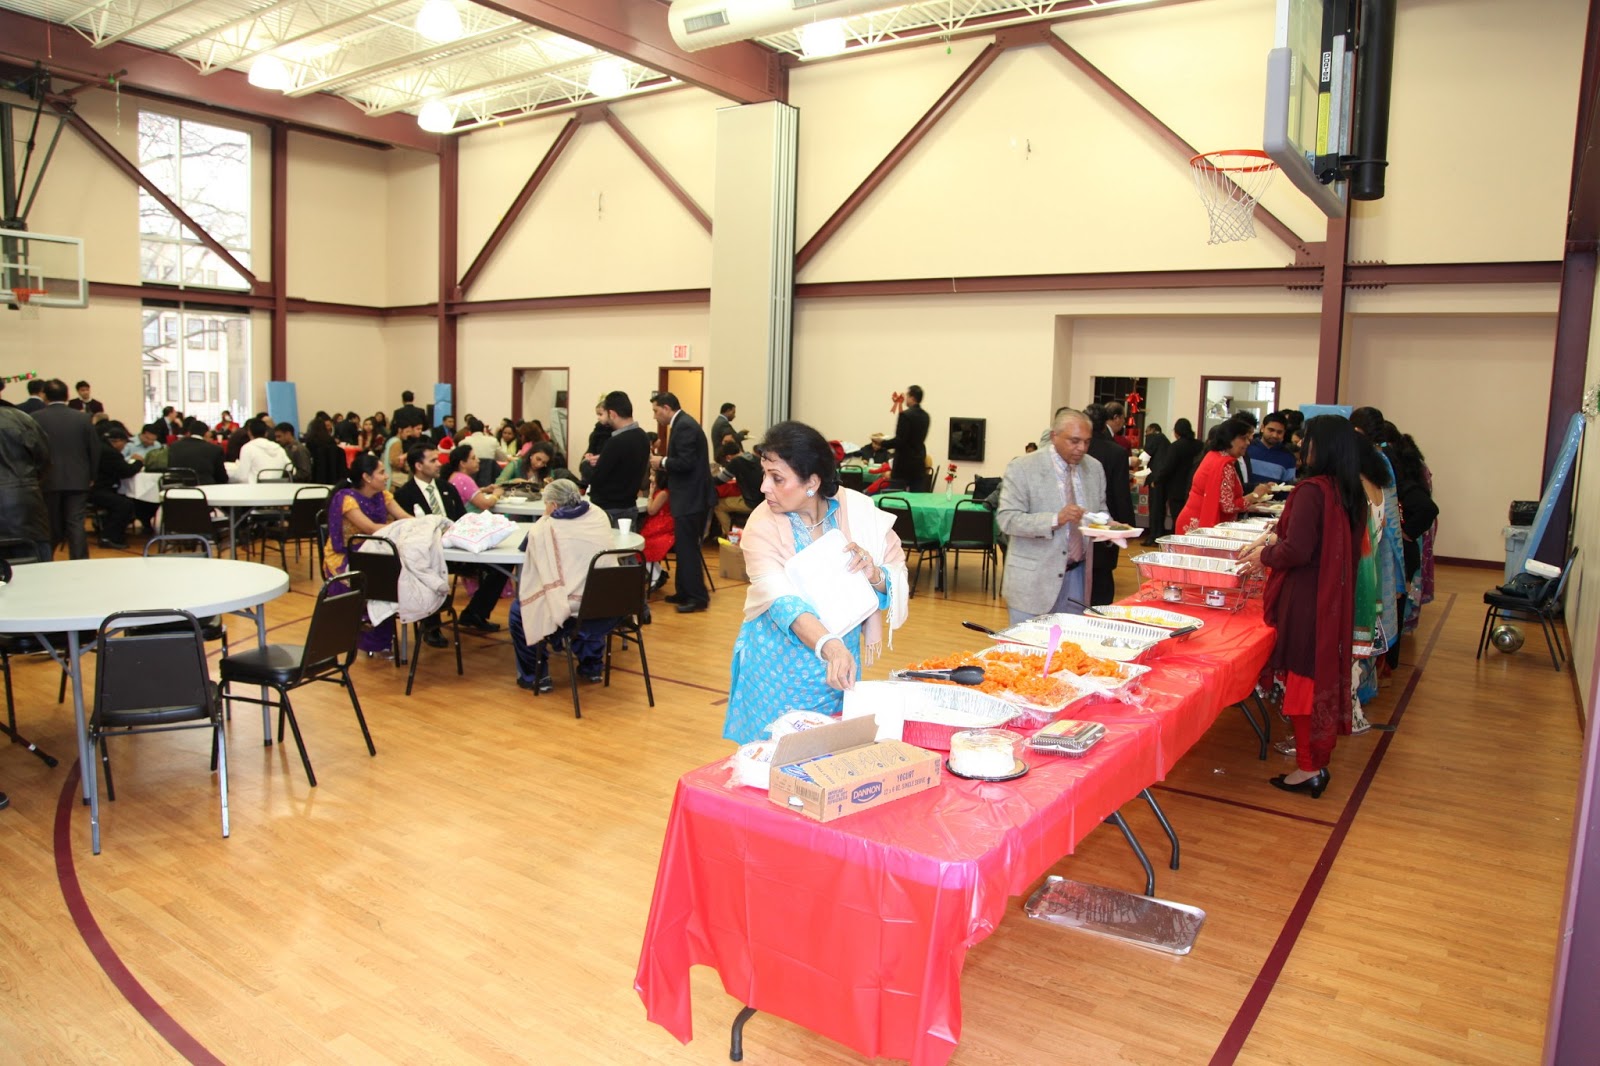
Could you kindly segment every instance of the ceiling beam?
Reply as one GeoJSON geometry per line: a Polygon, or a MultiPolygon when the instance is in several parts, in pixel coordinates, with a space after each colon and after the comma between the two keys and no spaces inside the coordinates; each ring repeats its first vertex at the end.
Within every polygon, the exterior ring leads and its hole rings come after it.
{"type": "Polygon", "coordinates": [[[283,121],[296,130],[331,134],[375,144],[412,148],[437,155],[440,137],[421,130],[409,115],[395,115],[373,120],[345,101],[324,93],[298,100],[249,85],[245,74],[230,69],[205,76],[180,57],[122,42],[98,49],[72,29],[6,10],[0,10],[0,56],[41,63],[50,73],[106,87],[114,74],[120,86],[194,106],[209,107],[245,118],[283,121]]]}
{"type": "Polygon", "coordinates": [[[753,42],[737,42],[689,54],[674,43],[668,25],[668,7],[657,0],[475,0],[479,5],[553,31],[743,104],[784,99],[786,82],[780,54],[753,42]]]}

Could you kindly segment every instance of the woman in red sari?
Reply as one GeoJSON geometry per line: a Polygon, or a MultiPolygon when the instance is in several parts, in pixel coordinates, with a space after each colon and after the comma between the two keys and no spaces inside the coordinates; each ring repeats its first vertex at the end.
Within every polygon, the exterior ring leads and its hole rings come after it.
{"type": "Polygon", "coordinates": [[[1303,466],[1275,531],[1264,536],[1244,556],[1245,561],[1268,568],[1264,619],[1277,630],[1277,640],[1267,668],[1279,674],[1285,687],[1283,710],[1294,726],[1297,770],[1271,779],[1276,788],[1320,797],[1330,781],[1328,765],[1338,735],[1351,733],[1351,663],[1355,589],[1361,539],[1367,516],[1367,499],[1362,485],[1355,429],[1340,416],[1319,416],[1308,421],[1303,466]]]}
{"type": "Polygon", "coordinates": [[[1193,476],[1188,500],[1179,515],[1174,528],[1177,534],[1185,534],[1194,528],[1209,528],[1222,522],[1234,520],[1251,506],[1268,495],[1267,486],[1261,486],[1253,493],[1246,493],[1239,478],[1237,460],[1244,455],[1253,435],[1251,425],[1239,419],[1228,419],[1211,430],[1207,438],[1207,448],[1193,476]]]}

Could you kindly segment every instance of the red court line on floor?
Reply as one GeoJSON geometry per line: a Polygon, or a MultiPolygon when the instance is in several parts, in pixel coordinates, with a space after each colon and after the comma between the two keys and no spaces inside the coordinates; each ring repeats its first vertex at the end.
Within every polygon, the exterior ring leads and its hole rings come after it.
{"type": "Polygon", "coordinates": [[[1256,804],[1187,789],[1178,788],[1162,784],[1152,786],[1155,790],[1204,800],[1330,828],[1338,824],[1334,821],[1296,814],[1256,804]]]}
{"type": "MultiPolygon", "coordinates": [[[[1210,1061],[1211,1066],[1225,1066],[1235,1062],[1263,1009],[1304,927],[1395,733],[1382,734],[1297,900],[1256,978],[1210,1061]]],[[[1456,594],[1451,594],[1442,611],[1435,629],[1393,711],[1390,722],[1398,726],[1423,674],[1424,665],[1429,659],[1456,600],[1456,594]]]]}
{"type": "Polygon", "coordinates": [[[68,773],[59,797],[54,826],[54,850],[58,880],[63,899],[84,943],[113,985],[163,1039],[191,1063],[222,1066],[223,1060],[210,1052],[163,1008],[128,969],[102,932],[91,912],[76,873],[72,849],[71,816],[73,808],[79,805],[80,764],[76,761],[68,773]]]}

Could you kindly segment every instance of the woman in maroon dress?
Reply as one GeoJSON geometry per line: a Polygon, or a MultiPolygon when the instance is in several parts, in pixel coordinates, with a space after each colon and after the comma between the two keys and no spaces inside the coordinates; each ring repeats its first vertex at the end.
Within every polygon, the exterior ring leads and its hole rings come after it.
{"type": "Polygon", "coordinates": [[[1283,710],[1294,726],[1297,770],[1270,780],[1275,787],[1320,797],[1330,781],[1328,764],[1338,735],[1351,732],[1351,669],[1355,584],[1361,534],[1368,514],[1355,431],[1348,420],[1332,415],[1315,417],[1306,423],[1305,462],[1274,533],[1266,534],[1244,557],[1247,562],[1267,567],[1269,573],[1265,596],[1265,621],[1277,630],[1277,641],[1267,667],[1280,675],[1285,687],[1283,710]]]}

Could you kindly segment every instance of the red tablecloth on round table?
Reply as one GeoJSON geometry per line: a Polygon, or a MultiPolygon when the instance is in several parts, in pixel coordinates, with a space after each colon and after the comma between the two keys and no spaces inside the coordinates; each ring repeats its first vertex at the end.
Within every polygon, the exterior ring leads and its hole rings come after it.
{"type": "Polygon", "coordinates": [[[953,1054],[961,1029],[960,974],[967,951],[1000,923],[1009,897],[1021,894],[1115,810],[1166,774],[1224,708],[1248,696],[1274,641],[1253,602],[1236,615],[1203,610],[1204,630],[1157,653],[1138,701],[1075,706],[1071,715],[1108,723],[1108,738],[1082,759],[1039,757],[1028,774],[1012,782],[985,785],[945,775],[934,789],[824,825],[774,805],[758,790],[727,786],[721,765],[704,766],[680,778],[668,823],[636,983],[649,1017],[685,1043],[693,1036],[688,971],[696,963],[716,968],[729,995],[761,1011],[778,1015],[871,1056],[941,1065],[953,1054]]]}

